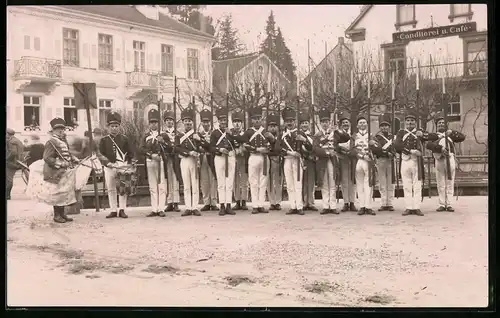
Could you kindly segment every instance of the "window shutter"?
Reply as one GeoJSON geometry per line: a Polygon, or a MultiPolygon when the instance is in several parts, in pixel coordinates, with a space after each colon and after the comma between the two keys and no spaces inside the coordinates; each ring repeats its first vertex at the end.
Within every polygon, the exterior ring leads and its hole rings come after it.
{"type": "Polygon", "coordinates": [[[116,52],[115,57],[116,55],[116,61],[120,61],[120,49],[118,48],[116,48],[116,52]]]}
{"type": "Polygon", "coordinates": [[[99,68],[98,67],[97,49],[97,45],[95,44],[93,44],[91,48],[91,56],[90,63],[89,67],[95,69],[99,68]]]}
{"type": "Polygon", "coordinates": [[[23,106],[20,105],[15,107],[15,118],[16,122],[22,121],[23,115],[23,106]]]}
{"type": "Polygon", "coordinates": [[[176,57],[175,68],[176,73],[178,73],[181,69],[181,59],[180,57],[176,57]]]}
{"type": "Polygon", "coordinates": [[[63,115],[62,108],[60,107],[56,107],[55,109],[56,117],[62,117],[63,115]]]}
{"type": "Polygon", "coordinates": [[[152,68],[153,62],[153,54],[149,53],[148,56],[148,58],[146,68],[149,69],[147,68],[152,68]]]}
{"type": "Polygon", "coordinates": [[[35,37],[34,40],[34,48],[36,51],[40,51],[40,39],[39,37],[35,37]]]}
{"type": "Polygon", "coordinates": [[[132,45],[132,41],[125,41],[126,48],[125,46],[126,55],[125,72],[131,72],[133,69],[133,56],[132,45]]]}
{"type": "Polygon", "coordinates": [[[61,40],[56,40],[55,43],[55,50],[57,55],[55,56],[59,56],[62,60],[63,54],[62,46],[61,44],[61,40]]]}
{"type": "MultiPolygon", "coordinates": [[[[52,106],[49,105],[51,104],[47,104],[42,106],[42,110],[44,107],[46,110],[46,120],[44,120],[48,122],[54,118],[53,113],[52,106]]],[[[40,116],[40,125],[43,121],[43,118],[44,117],[40,116]]]]}
{"type": "Polygon", "coordinates": [[[161,70],[160,55],[161,54],[156,54],[156,67],[161,70]]]}
{"type": "Polygon", "coordinates": [[[83,56],[84,58],[88,58],[89,54],[89,44],[87,43],[83,43],[83,56]]]}
{"type": "Polygon", "coordinates": [[[24,49],[26,50],[30,50],[30,43],[31,41],[30,36],[26,35],[24,37],[24,49]]]}

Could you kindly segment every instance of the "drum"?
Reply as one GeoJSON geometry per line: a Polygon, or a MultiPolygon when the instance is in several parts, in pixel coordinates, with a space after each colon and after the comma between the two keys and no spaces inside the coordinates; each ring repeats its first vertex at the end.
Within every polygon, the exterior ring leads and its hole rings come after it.
{"type": "Polygon", "coordinates": [[[138,180],[137,179],[137,171],[135,166],[131,165],[122,165],[116,169],[116,188],[119,195],[121,196],[123,195],[132,196],[136,194],[138,180]]]}

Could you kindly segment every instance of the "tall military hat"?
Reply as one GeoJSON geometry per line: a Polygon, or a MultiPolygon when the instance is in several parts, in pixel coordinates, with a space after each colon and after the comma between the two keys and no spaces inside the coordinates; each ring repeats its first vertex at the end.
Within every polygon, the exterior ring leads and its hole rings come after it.
{"type": "Polygon", "coordinates": [[[286,106],[282,111],[282,116],[284,120],[286,120],[295,119],[296,115],[296,114],[295,110],[288,106],[286,106]]]}
{"type": "Polygon", "coordinates": [[[301,123],[307,121],[309,122],[311,120],[310,117],[311,117],[308,111],[304,110],[301,110],[299,113],[299,123],[301,123]]]}
{"type": "Polygon", "coordinates": [[[437,112],[434,116],[435,123],[436,123],[440,120],[443,120],[445,117],[445,115],[443,110],[441,110],[437,112]]]}
{"type": "Polygon", "coordinates": [[[165,120],[170,119],[174,120],[174,112],[170,110],[166,110],[163,114],[163,121],[167,121],[165,120]]]}
{"type": "Polygon", "coordinates": [[[323,120],[330,120],[331,113],[329,109],[326,107],[321,107],[318,112],[318,114],[320,121],[323,120]]]}
{"type": "Polygon", "coordinates": [[[188,119],[194,120],[194,109],[190,107],[186,108],[187,109],[182,110],[181,115],[181,120],[188,119]]]}
{"type": "Polygon", "coordinates": [[[250,118],[261,117],[262,115],[262,107],[256,106],[258,107],[253,107],[248,110],[250,118]]]}
{"type": "Polygon", "coordinates": [[[56,117],[50,121],[50,125],[52,129],[60,128],[64,128],[66,127],[66,123],[65,123],[64,119],[60,118],[61,117],[56,117]]]}
{"type": "Polygon", "coordinates": [[[148,122],[159,122],[160,118],[160,114],[158,110],[154,108],[152,109],[150,109],[148,113],[148,122]]]}
{"type": "Polygon", "coordinates": [[[220,107],[222,108],[217,108],[215,112],[215,114],[218,119],[227,118],[227,109],[224,107],[220,107]]]}
{"type": "Polygon", "coordinates": [[[111,111],[107,116],[107,125],[116,124],[120,125],[122,120],[121,117],[121,116],[118,112],[114,111],[111,111]]]}
{"type": "Polygon", "coordinates": [[[278,113],[276,112],[269,112],[268,116],[267,117],[267,123],[270,124],[279,125],[280,121],[280,117],[278,113]]]}
{"type": "Polygon", "coordinates": [[[235,121],[239,121],[243,122],[244,118],[244,113],[241,109],[237,109],[233,111],[231,115],[233,123],[235,121]]]}
{"type": "Polygon", "coordinates": [[[418,114],[417,113],[415,109],[413,108],[410,108],[406,109],[405,115],[405,119],[410,118],[416,119],[418,114]]]}
{"type": "Polygon", "coordinates": [[[349,113],[346,111],[340,111],[337,116],[338,120],[339,124],[340,123],[344,120],[349,120],[350,122],[350,113],[349,113]]]}
{"type": "Polygon", "coordinates": [[[391,114],[387,113],[383,113],[379,115],[378,119],[379,123],[379,127],[384,124],[391,126],[392,121],[392,117],[391,114]]]}
{"type": "Polygon", "coordinates": [[[364,112],[360,112],[357,117],[356,122],[358,122],[363,119],[365,120],[369,120],[368,119],[367,113],[364,112]]]}
{"type": "Polygon", "coordinates": [[[200,120],[203,121],[212,121],[213,116],[211,111],[207,109],[204,109],[200,111],[200,120]]]}

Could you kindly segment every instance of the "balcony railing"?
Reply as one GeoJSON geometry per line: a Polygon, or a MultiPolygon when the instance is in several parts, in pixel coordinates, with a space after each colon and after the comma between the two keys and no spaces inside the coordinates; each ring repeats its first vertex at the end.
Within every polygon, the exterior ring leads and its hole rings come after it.
{"type": "Polygon", "coordinates": [[[53,80],[61,79],[62,75],[61,61],[59,60],[38,58],[34,57],[22,57],[21,59],[15,61],[15,72],[14,74],[15,78],[34,78],[55,79],[53,80]]]}
{"type": "Polygon", "coordinates": [[[159,86],[164,87],[169,85],[173,83],[173,79],[169,78],[157,71],[135,71],[127,73],[127,85],[130,86],[146,87],[151,88],[156,88],[159,86]],[[160,80],[160,83],[157,81],[160,80]]]}

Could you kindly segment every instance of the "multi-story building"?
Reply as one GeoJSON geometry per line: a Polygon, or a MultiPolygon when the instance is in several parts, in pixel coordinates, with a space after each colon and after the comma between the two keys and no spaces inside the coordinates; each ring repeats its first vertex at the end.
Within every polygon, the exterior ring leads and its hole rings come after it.
{"type": "MultiPolygon", "coordinates": [[[[420,90],[422,94],[431,94],[430,86],[434,86],[436,92],[440,94],[443,78],[445,83],[445,92],[451,95],[448,106],[451,126],[464,132],[468,137],[460,147],[463,154],[478,154],[487,150],[488,135],[487,126],[487,16],[487,8],[485,4],[407,4],[403,5],[367,5],[362,8],[359,15],[346,30],[345,35],[352,41],[356,63],[369,63],[372,70],[382,71],[386,82],[391,81],[393,70],[396,81],[410,77],[414,86],[418,69],[420,90]]],[[[406,91],[400,91],[396,99],[404,97],[406,91]]],[[[361,65],[358,69],[368,68],[361,65]]]]}
{"type": "Polygon", "coordinates": [[[85,110],[75,109],[74,82],[89,82],[96,83],[97,104],[91,112],[91,119],[94,126],[105,121],[106,113],[113,109],[132,113],[156,101],[159,95],[165,103],[172,103],[174,94],[174,76],[178,77],[180,104],[187,104],[190,97],[200,88],[211,84],[211,48],[214,37],[183,24],[160,12],[156,6],[102,5],[62,5],[58,6],[8,6],[7,29],[7,125],[19,132],[40,128],[42,136],[48,129],[50,120],[56,116],[64,117],[69,127],[75,123],[84,130],[88,129],[85,110]]]}

